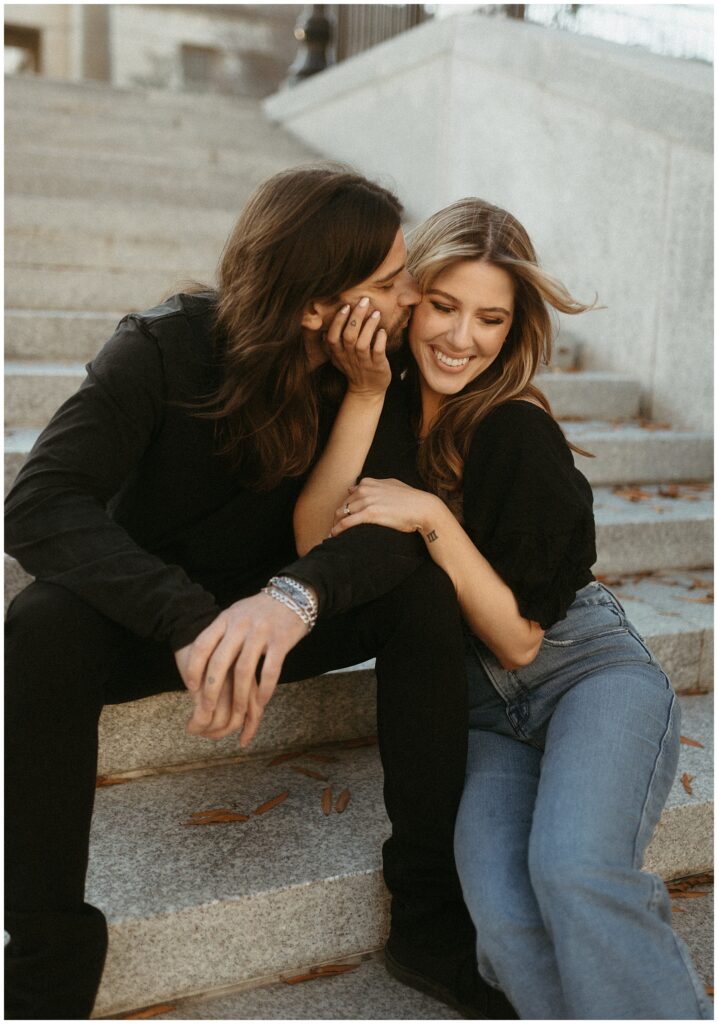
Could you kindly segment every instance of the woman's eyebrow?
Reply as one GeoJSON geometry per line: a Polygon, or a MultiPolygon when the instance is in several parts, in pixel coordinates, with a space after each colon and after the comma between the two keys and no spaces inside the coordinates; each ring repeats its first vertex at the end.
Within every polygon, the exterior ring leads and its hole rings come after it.
{"type": "MultiPolygon", "coordinates": [[[[460,304],[459,300],[451,294],[435,288],[432,288],[428,290],[427,294],[432,294],[439,295],[458,305],[460,304]]],[[[478,307],[477,311],[486,313],[490,312],[497,313],[501,313],[508,317],[511,315],[509,311],[502,307],[478,307]]]]}

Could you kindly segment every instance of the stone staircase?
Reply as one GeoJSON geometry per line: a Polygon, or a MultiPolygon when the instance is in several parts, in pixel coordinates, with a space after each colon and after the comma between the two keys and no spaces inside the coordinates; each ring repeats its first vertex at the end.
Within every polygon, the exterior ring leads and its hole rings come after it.
{"type": "MultiPolygon", "coordinates": [[[[106,709],[102,717],[98,790],[89,879],[89,899],[104,909],[110,922],[110,953],[95,1014],[103,1017],[199,994],[261,989],[270,980],[343,958],[360,967],[365,986],[342,979],[359,1017],[454,1017],[435,1003],[387,980],[370,953],[380,947],[386,930],[386,896],[380,873],[380,849],[387,832],[375,731],[374,677],[370,664],[278,689],[250,755],[240,753],[233,737],[215,744],[184,734],[189,702],[179,693],[106,709]],[[198,828],[185,825],[196,811],[224,806],[250,816],[249,821],[198,828]],[[352,792],[347,810],[324,816],[320,801],[325,787],[352,792]],[[258,816],[251,811],[285,791],[285,802],[258,816]]],[[[8,78],[6,85],[6,489],[53,411],[81,384],[84,363],[91,359],[125,311],[149,307],[186,280],[214,281],[213,267],[235,218],[254,185],[278,169],[312,159],[314,154],[269,124],[252,101],[8,78]]],[[[692,776],[691,794],[677,781],[650,850],[648,867],[669,879],[712,868],[711,699],[713,668],[711,439],[706,435],[642,421],[639,383],[610,373],[546,373],[541,381],[570,438],[598,456],[577,461],[595,487],[599,558],[595,571],[606,577],[683,695],[684,735],[702,746],[683,745],[679,773],[692,776]]],[[[323,1011],[318,998],[308,1013],[261,1001],[267,1016],[347,1016],[323,1011]]],[[[5,603],[29,580],[13,559],[6,559],[5,603]]],[[[208,1012],[196,1001],[190,1016],[218,1016],[208,1012]]],[[[218,1015],[238,1017],[236,1007],[218,1015]]]]}

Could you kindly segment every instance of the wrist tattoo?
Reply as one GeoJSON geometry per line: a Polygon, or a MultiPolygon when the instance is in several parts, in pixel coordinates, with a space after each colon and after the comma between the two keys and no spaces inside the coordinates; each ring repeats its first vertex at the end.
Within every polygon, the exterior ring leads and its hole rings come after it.
{"type": "Polygon", "coordinates": [[[438,535],[436,531],[432,529],[427,536],[427,542],[431,543],[438,539],[438,535]]]}

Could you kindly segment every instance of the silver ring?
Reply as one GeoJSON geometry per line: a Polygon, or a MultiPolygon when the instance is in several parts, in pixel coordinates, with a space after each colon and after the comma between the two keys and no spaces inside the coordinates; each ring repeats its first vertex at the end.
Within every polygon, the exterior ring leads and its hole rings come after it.
{"type": "Polygon", "coordinates": [[[344,516],[348,516],[351,514],[348,502],[346,503],[345,503],[343,511],[344,515],[344,516]]]}
{"type": "Polygon", "coordinates": [[[350,326],[355,327],[357,322],[356,320],[352,320],[351,322],[350,320],[350,326]]]}

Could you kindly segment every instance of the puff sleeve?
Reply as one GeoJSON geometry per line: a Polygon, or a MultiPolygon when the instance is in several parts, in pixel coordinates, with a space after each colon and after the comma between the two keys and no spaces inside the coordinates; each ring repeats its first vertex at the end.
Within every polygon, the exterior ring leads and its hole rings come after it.
{"type": "Polygon", "coordinates": [[[524,401],[510,401],[492,411],[478,426],[467,456],[464,475],[463,512],[465,530],[491,565],[514,592],[522,615],[547,628],[564,617],[578,590],[593,579],[590,569],[596,558],[592,492],[587,481],[574,465],[572,454],[557,423],[543,409],[524,401]]]}

